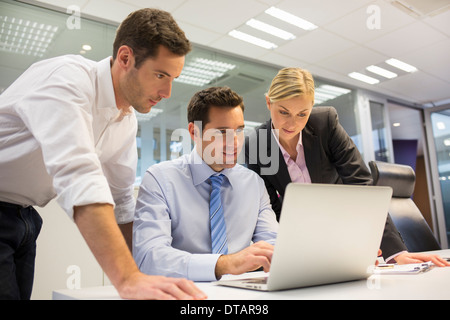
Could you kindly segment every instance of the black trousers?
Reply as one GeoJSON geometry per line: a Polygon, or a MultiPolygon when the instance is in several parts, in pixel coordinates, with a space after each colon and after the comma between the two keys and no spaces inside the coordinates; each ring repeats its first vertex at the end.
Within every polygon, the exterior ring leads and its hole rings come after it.
{"type": "Polygon", "coordinates": [[[17,300],[21,299],[24,300],[30,299],[33,285],[36,250],[36,240],[42,225],[42,219],[36,210],[32,206],[25,207],[0,201],[0,300],[12,299],[17,300]]]}

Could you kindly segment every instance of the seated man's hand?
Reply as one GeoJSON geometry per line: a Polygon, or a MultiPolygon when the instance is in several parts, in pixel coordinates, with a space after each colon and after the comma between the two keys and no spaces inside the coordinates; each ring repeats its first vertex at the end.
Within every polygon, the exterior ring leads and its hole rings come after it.
{"type": "Polygon", "coordinates": [[[260,241],[236,253],[220,256],[216,264],[215,272],[217,279],[220,279],[223,274],[241,274],[247,272],[256,270],[261,267],[267,273],[270,269],[270,265],[272,257],[274,246],[264,241],[260,241]]]}
{"type": "Polygon", "coordinates": [[[434,254],[416,253],[405,252],[398,255],[398,256],[394,257],[394,260],[399,264],[421,263],[430,261],[437,266],[442,267],[446,266],[450,266],[450,263],[442,258],[438,255],[434,254]]]}

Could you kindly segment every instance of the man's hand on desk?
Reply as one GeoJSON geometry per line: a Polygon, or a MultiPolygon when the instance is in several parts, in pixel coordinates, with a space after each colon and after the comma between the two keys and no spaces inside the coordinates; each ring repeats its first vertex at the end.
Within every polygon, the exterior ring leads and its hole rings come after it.
{"type": "Polygon", "coordinates": [[[438,255],[434,254],[416,253],[405,252],[398,255],[398,256],[394,257],[394,260],[399,264],[421,263],[430,261],[437,266],[441,267],[450,266],[450,262],[447,261],[442,258],[438,255]]]}
{"type": "Polygon", "coordinates": [[[264,241],[260,241],[236,253],[220,256],[216,264],[215,273],[218,280],[225,274],[241,274],[247,272],[256,270],[261,267],[262,267],[265,272],[269,272],[274,246],[264,241]]]}
{"type": "Polygon", "coordinates": [[[118,292],[121,297],[127,299],[205,299],[206,295],[197,288],[192,281],[171,278],[159,276],[152,276],[146,275],[140,272],[132,257],[131,253],[121,232],[116,222],[112,205],[108,204],[91,204],[89,205],[74,207],[74,220],[90,249],[118,292]]]}
{"type": "Polygon", "coordinates": [[[192,281],[180,278],[173,278],[161,276],[150,276],[137,272],[136,274],[128,279],[126,283],[121,285],[119,289],[121,297],[125,299],[143,299],[172,300],[176,299],[185,300],[202,300],[206,298],[206,295],[197,288],[192,281]]]}

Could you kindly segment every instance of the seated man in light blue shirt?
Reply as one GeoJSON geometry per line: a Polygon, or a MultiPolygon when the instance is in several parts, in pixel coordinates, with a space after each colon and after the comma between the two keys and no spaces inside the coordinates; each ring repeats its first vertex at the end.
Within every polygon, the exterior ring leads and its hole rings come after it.
{"type": "Polygon", "coordinates": [[[140,269],[144,273],[187,278],[194,281],[215,281],[225,274],[239,274],[263,267],[264,271],[269,271],[278,225],[263,180],[252,171],[238,164],[237,159],[244,142],[244,105],[241,97],[227,87],[213,87],[196,93],[191,100],[188,107],[189,134],[196,144],[192,152],[175,160],[163,162],[149,167],[143,179],[137,200],[133,232],[133,255],[140,269]],[[210,193],[212,188],[209,176],[221,173],[224,177],[220,191],[224,222],[224,241],[225,252],[213,253],[212,229],[218,228],[216,224],[210,227],[210,193]]]}

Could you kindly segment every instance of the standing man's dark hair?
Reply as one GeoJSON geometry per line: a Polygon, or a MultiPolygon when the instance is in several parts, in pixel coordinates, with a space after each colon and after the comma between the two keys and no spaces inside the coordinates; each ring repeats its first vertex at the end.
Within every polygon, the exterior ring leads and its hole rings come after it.
{"type": "Polygon", "coordinates": [[[156,9],[147,8],[133,12],[122,22],[117,31],[115,40],[113,46],[113,60],[116,59],[118,49],[123,45],[127,45],[133,50],[135,58],[135,67],[139,68],[140,64],[148,58],[154,58],[157,54],[158,49],[160,45],[164,46],[171,52],[180,56],[184,56],[191,51],[191,45],[184,32],[179,27],[169,12],[156,9]]]}

